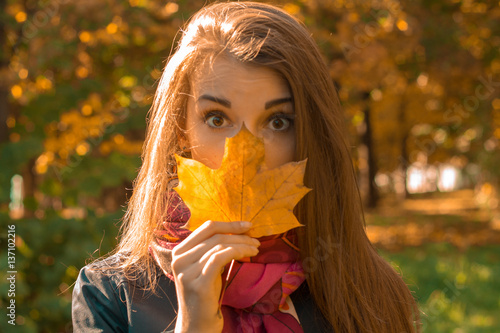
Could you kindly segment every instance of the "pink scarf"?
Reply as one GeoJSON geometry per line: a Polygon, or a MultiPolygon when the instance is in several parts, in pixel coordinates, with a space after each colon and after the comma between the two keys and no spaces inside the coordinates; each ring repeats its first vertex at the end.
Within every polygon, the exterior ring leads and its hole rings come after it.
{"type": "MultiPolygon", "coordinates": [[[[222,301],[222,310],[224,321],[223,333],[235,332],[250,333],[279,332],[303,333],[303,329],[297,319],[291,314],[286,312],[289,308],[287,301],[288,296],[300,286],[305,279],[304,271],[299,260],[299,250],[296,245],[297,239],[295,232],[291,231],[283,234],[264,237],[259,239],[261,245],[257,256],[234,262],[222,301]]],[[[159,227],[155,234],[155,241],[150,247],[150,252],[158,264],[169,278],[173,280],[170,267],[171,255],[171,250],[191,233],[187,230],[182,228],[190,217],[190,212],[175,191],[169,191],[170,203],[166,219],[160,223],[159,227]]],[[[228,264],[222,276],[223,282],[227,279],[228,264]]]]}

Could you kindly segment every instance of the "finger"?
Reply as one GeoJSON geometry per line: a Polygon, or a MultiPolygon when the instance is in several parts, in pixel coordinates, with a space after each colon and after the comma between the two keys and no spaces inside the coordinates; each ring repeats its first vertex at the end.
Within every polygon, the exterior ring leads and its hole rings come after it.
{"type": "Polygon", "coordinates": [[[185,284],[191,284],[194,280],[205,277],[207,285],[215,281],[213,279],[222,274],[222,268],[226,266],[232,259],[237,260],[246,257],[250,257],[254,256],[259,252],[256,246],[245,244],[226,244],[224,245],[218,244],[207,252],[198,262],[188,265],[181,269],[176,260],[172,264],[172,269],[176,277],[185,284]]]}
{"type": "Polygon", "coordinates": [[[214,248],[219,245],[225,246],[238,245],[250,245],[255,247],[259,247],[260,243],[257,239],[244,235],[235,235],[217,234],[183,253],[179,254],[177,252],[173,254],[174,266],[177,271],[181,271],[187,267],[201,261],[203,257],[209,253],[213,253],[214,248]]]}
{"type": "Polygon", "coordinates": [[[253,244],[218,244],[211,248],[208,252],[207,250],[197,262],[203,265],[207,263],[211,256],[219,252],[223,252],[227,249],[231,249],[235,255],[231,260],[233,259],[237,260],[246,257],[241,255],[250,253],[249,257],[250,256],[254,256],[253,252],[256,249],[258,253],[258,247],[253,244]]]}
{"type": "Polygon", "coordinates": [[[220,245],[216,246],[211,253],[204,256],[204,261],[205,263],[200,277],[204,277],[209,279],[213,279],[221,275],[221,271],[223,267],[224,267],[233,260],[238,260],[247,257],[251,257],[257,255],[259,251],[257,247],[251,245],[241,244],[236,245],[224,246],[220,245]]]}
{"type": "Polygon", "coordinates": [[[216,234],[241,234],[247,232],[251,228],[252,224],[249,222],[242,221],[232,222],[228,222],[208,221],[204,223],[192,233],[180,244],[176,246],[174,250],[176,255],[179,255],[185,252],[194,247],[198,244],[204,241],[210,237],[216,234]]]}

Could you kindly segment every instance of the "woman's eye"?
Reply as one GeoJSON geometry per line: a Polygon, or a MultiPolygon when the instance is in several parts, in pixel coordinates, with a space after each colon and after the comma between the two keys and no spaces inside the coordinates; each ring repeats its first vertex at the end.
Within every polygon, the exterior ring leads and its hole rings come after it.
{"type": "Polygon", "coordinates": [[[272,119],[271,119],[268,126],[271,129],[275,131],[283,131],[289,128],[291,124],[291,119],[288,119],[284,117],[276,117],[272,119]]]}
{"type": "Polygon", "coordinates": [[[214,128],[220,128],[224,126],[225,124],[225,120],[223,116],[219,115],[215,115],[211,114],[213,115],[209,115],[205,118],[205,122],[210,126],[214,128]]]}

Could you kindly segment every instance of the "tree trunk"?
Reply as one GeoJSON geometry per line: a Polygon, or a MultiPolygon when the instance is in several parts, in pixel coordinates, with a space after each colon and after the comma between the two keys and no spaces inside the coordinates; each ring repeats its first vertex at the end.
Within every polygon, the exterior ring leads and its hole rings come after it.
{"type": "Polygon", "coordinates": [[[375,177],[377,172],[377,168],[374,149],[373,139],[373,135],[371,123],[371,111],[368,103],[369,97],[369,93],[365,93],[363,97],[366,104],[364,112],[365,131],[362,137],[362,143],[366,146],[367,150],[368,181],[368,190],[366,204],[367,208],[374,208],[377,206],[379,199],[379,194],[377,186],[375,182],[375,177]]]}
{"type": "Polygon", "coordinates": [[[400,162],[403,180],[404,187],[404,191],[402,194],[402,199],[406,199],[407,198],[409,194],[407,186],[407,170],[410,162],[409,161],[409,156],[407,146],[407,141],[409,136],[407,132],[406,131],[403,135],[401,142],[401,155],[400,162]]]}
{"type": "Polygon", "coordinates": [[[400,160],[401,176],[403,177],[402,182],[404,186],[404,190],[401,194],[400,198],[403,200],[407,198],[409,194],[407,186],[407,169],[410,164],[409,157],[409,153],[407,147],[407,143],[409,135],[409,130],[406,125],[406,118],[404,104],[405,106],[405,100],[403,95],[399,110],[399,115],[398,119],[400,126],[398,127],[402,129],[401,150],[400,160]]]}

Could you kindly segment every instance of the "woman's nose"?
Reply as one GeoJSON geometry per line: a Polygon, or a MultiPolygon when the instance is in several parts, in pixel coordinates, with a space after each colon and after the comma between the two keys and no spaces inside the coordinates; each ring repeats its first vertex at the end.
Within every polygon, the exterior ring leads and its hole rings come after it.
{"type": "Polygon", "coordinates": [[[237,128],[234,133],[231,133],[231,137],[235,136],[235,135],[241,131],[244,126],[252,135],[265,141],[266,141],[272,138],[271,137],[272,133],[268,133],[267,131],[264,131],[256,125],[248,121],[243,121],[237,128]]]}

